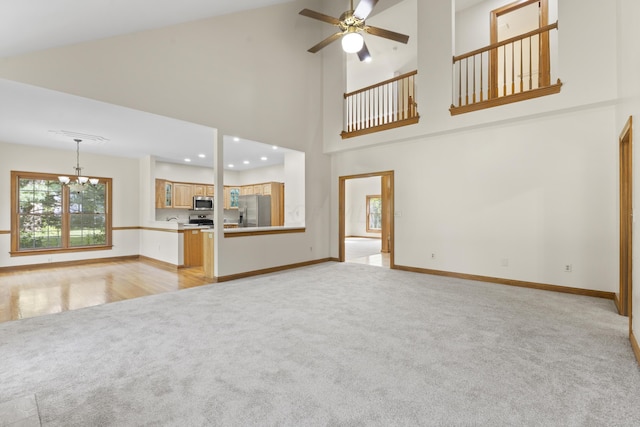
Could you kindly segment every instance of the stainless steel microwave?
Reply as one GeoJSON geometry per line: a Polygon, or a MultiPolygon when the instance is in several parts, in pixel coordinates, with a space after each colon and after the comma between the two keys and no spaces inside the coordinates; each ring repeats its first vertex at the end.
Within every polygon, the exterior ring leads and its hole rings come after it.
{"type": "Polygon", "coordinates": [[[210,196],[193,196],[193,203],[192,210],[214,210],[214,198],[210,196]]]}

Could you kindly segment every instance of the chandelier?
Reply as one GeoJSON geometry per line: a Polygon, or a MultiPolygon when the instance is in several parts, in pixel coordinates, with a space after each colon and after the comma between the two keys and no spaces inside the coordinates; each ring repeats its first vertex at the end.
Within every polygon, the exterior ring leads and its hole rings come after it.
{"type": "Polygon", "coordinates": [[[90,178],[85,176],[81,176],[81,171],[82,169],[79,164],[79,148],[81,139],[74,139],[77,145],[77,159],[75,169],[76,174],[75,181],[71,181],[71,178],[68,176],[58,176],[59,182],[70,187],[74,191],[78,192],[82,191],[84,187],[88,184],[94,186],[98,184],[99,180],[98,178],[90,178]]]}

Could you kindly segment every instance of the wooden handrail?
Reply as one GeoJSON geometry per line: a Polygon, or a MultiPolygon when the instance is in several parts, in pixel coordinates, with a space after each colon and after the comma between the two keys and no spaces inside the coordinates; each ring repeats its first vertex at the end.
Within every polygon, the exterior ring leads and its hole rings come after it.
{"type": "Polygon", "coordinates": [[[343,95],[344,99],[357,94],[388,84],[417,74],[417,70],[412,71],[389,79],[357,90],[343,95]]]}
{"type": "Polygon", "coordinates": [[[554,23],[523,34],[490,45],[458,56],[453,56],[453,64],[459,61],[482,53],[487,52],[502,46],[508,44],[536,35],[558,28],[558,23],[557,21],[554,23]]]}

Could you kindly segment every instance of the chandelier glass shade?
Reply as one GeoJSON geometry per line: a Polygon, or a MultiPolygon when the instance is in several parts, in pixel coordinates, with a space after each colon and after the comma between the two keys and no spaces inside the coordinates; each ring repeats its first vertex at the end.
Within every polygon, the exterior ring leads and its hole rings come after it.
{"type": "Polygon", "coordinates": [[[73,177],[65,176],[58,176],[59,182],[70,187],[74,191],[81,191],[88,184],[94,186],[99,183],[99,178],[92,178],[85,176],[81,175],[82,168],[79,164],[79,145],[82,140],[78,139],[74,139],[77,145],[76,156],[75,176],[75,180],[71,181],[73,177]]]}
{"type": "Polygon", "coordinates": [[[341,41],[343,50],[347,53],[356,53],[360,51],[363,47],[364,43],[364,39],[362,35],[358,32],[349,32],[343,36],[341,41]]]}

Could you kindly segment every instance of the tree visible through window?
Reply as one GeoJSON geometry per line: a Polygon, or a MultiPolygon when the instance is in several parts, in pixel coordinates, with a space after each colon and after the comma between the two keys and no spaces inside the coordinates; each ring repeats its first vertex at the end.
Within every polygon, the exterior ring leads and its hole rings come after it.
{"type": "Polygon", "coordinates": [[[55,175],[19,172],[12,172],[12,179],[15,204],[12,210],[12,253],[27,253],[35,251],[60,251],[82,248],[111,246],[111,225],[109,207],[111,179],[103,179],[95,186],[87,186],[78,192],[61,184],[55,175]]]}
{"type": "Polygon", "coordinates": [[[380,195],[367,195],[366,198],[367,207],[366,230],[368,232],[381,232],[382,224],[382,200],[380,195]]]}

